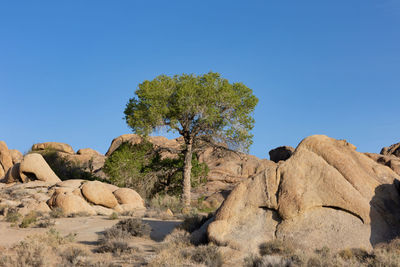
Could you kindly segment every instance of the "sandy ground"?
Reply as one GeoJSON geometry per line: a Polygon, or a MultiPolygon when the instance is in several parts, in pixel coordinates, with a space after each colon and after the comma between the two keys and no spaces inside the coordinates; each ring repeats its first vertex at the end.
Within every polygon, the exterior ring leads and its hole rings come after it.
{"type": "MultiPolygon", "coordinates": [[[[95,244],[98,239],[100,233],[106,229],[111,227],[120,220],[111,220],[106,217],[96,216],[91,217],[61,218],[55,219],[55,226],[52,226],[63,235],[72,234],[76,234],[75,242],[90,245],[95,244]]],[[[0,220],[0,247],[9,247],[25,239],[27,236],[37,234],[44,233],[49,230],[45,228],[22,228],[14,227],[9,223],[0,220]]],[[[162,241],[166,235],[167,235],[177,226],[182,222],[177,220],[171,221],[166,221],[157,219],[145,218],[142,220],[149,224],[152,229],[150,236],[151,239],[146,239],[138,238],[136,241],[144,243],[144,245],[153,244],[162,241]]]]}

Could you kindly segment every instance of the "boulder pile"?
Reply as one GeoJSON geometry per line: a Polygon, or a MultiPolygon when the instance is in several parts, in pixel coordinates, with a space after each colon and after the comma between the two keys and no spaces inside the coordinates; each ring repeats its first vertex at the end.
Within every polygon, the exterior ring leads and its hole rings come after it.
{"type": "Polygon", "coordinates": [[[355,147],[344,140],[338,140],[317,134],[303,140],[289,159],[277,163],[269,162],[264,170],[236,186],[217,212],[207,231],[208,239],[218,244],[242,250],[256,251],[261,243],[276,239],[293,243],[305,249],[314,249],[325,245],[334,250],[355,247],[370,249],[377,243],[390,240],[400,234],[400,212],[399,175],[389,168],[378,163],[363,153],[357,152],[355,147]]]}
{"type": "MultiPolygon", "coordinates": [[[[24,156],[20,153],[8,149],[4,141],[0,141],[0,167],[4,174],[0,176],[0,206],[17,210],[22,215],[26,214],[33,210],[43,212],[47,212],[57,208],[62,210],[65,215],[84,213],[90,215],[109,215],[115,212],[136,212],[145,210],[144,201],[137,192],[128,188],[122,188],[98,181],[92,181],[73,179],[62,181],[53,171],[40,153],[30,153],[24,156]]],[[[45,143],[33,145],[33,150],[40,151],[40,150],[57,149],[57,153],[64,153],[73,156],[98,156],[96,151],[89,149],[82,149],[75,155],[71,147],[68,145],[60,143],[45,143]]]]}
{"type": "Polygon", "coordinates": [[[397,144],[390,145],[392,146],[382,148],[380,154],[370,153],[365,153],[366,155],[377,162],[390,168],[395,172],[400,175],[400,143],[397,143],[397,144]]]}

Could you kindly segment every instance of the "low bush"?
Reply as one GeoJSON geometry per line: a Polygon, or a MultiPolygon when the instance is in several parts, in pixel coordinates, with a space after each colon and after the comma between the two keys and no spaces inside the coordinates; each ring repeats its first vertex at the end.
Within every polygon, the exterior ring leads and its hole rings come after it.
{"type": "Polygon", "coordinates": [[[51,210],[49,214],[51,218],[61,218],[66,217],[63,210],[61,209],[63,208],[56,207],[51,210]]]}
{"type": "Polygon", "coordinates": [[[113,227],[127,233],[132,236],[143,237],[149,236],[151,231],[151,227],[146,223],[144,223],[141,219],[133,218],[128,218],[130,219],[125,219],[120,221],[115,225],[113,227]]]}
{"type": "Polygon", "coordinates": [[[221,266],[223,262],[217,246],[212,245],[200,246],[194,246],[190,244],[190,236],[188,232],[181,229],[175,229],[172,233],[165,238],[157,252],[157,256],[153,258],[149,264],[151,266],[221,266]]]}
{"type": "Polygon", "coordinates": [[[262,243],[259,247],[259,252],[262,256],[267,255],[289,255],[293,253],[294,249],[292,245],[277,239],[275,239],[270,241],[262,243]]]}
{"type": "Polygon", "coordinates": [[[31,212],[24,216],[20,225],[18,226],[21,228],[26,228],[30,226],[31,224],[36,223],[37,220],[40,215],[40,214],[34,211],[31,211],[31,212]]]}
{"type": "Polygon", "coordinates": [[[111,220],[115,220],[119,218],[118,213],[114,212],[109,216],[110,221],[111,220]]]}
{"type": "Polygon", "coordinates": [[[187,216],[185,217],[183,222],[179,225],[179,228],[191,233],[200,228],[205,222],[211,218],[212,218],[213,214],[211,213],[210,212],[207,216],[203,215],[196,214],[191,216],[187,216]]]}
{"type": "MultiPolygon", "coordinates": [[[[159,193],[161,194],[180,195],[182,191],[182,181],[183,159],[182,155],[175,158],[166,158],[162,159],[160,151],[156,151],[152,143],[144,140],[142,143],[133,145],[128,142],[123,143],[106,159],[103,170],[110,180],[112,184],[122,187],[129,187],[134,189],[144,198],[148,199],[159,193]]],[[[208,168],[206,164],[198,162],[196,155],[193,155],[192,164],[192,187],[195,187],[205,182],[208,171],[208,168]]]]}
{"type": "Polygon", "coordinates": [[[15,223],[19,221],[21,217],[22,217],[20,213],[18,213],[17,209],[13,208],[12,208],[10,209],[9,209],[5,218],[5,221],[8,222],[15,223]]]}
{"type": "Polygon", "coordinates": [[[165,195],[157,194],[150,200],[149,205],[150,209],[158,210],[163,211],[169,209],[174,213],[180,213],[183,208],[184,207],[180,198],[176,196],[172,196],[164,194],[165,195]]]}

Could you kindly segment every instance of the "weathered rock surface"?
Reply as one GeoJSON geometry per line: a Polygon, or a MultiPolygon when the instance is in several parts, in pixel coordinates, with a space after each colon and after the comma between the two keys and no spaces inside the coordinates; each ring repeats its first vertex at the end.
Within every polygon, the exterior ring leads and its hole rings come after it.
{"type": "Polygon", "coordinates": [[[82,148],[84,149],[79,149],[77,152],[78,155],[86,155],[95,156],[99,156],[102,154],[97,151],[93,149],[89,148],[82,148]]]}
{"type": "Polygon", "coordinates": [[[118,202],[116,198],[106,185],[98,181],[91,181],[83,184],[81,189],[82,191],[83,196],[89,201],[97,205],[101,205],[105,207],[112,208],[113,208],[118,205],[118,202]]]}
{"type": "Polygon", "coordinates": [[[388,154],[389,155],[384,155],[372,153],[365,153],[365,155],[366,155],[377,162],[390,168],[399,175],[400,175],[400,157],[398,157],[388,154]]]}
{"type": "Polygon", "coordinates": [[[389,168],[377,163],[364,154],[355,151],[355,147],[343,140],[337,140],[324,136],[312,136],[303,140],[289,159],[278,164],[268,164],[264,170],[236,187],[224,202],[215,216],[215,221],[208,226],[208,239],[217,243],[244,250],[255,250],[260,243],[276,238],[286,240],[302,246],[306,249],[312,249],[326,245],[335,250],[347,247],[360,247],[371,248],[374,244],[392,239],[400,233],[400,213],[399,176],[389,168]]]}
{"type": "Polygon", "coordinates": [[[74,151],[71,146],[65,143],[53,142],[44,142],[46,143],[42,143],[34,144],[32,147],[32,151],[43,150],[53,150],[63,152],[70,154],[74,154],[74,151]]]}
{"type": "Polygon", "coordinates": [[[47,182],[51,182],[56,183],[61,181],[49,166],[41,155],[37,153],[31,153],[26,155],[23,159],[20,164],[20,176],[22,181],[31,180],[39,180],[47,182]]]}
{"type": "Polygon", "coordinates": [[[400,143],[398,143],[391,145],[392,146],[382,148],[380,154],[385,155],[392,155],[398,157],[400,157],[400,143]]]}
{"type": "Polygon", "coordinates": [[[6,144],[4,141],[0,141],[0,164],[2,167],[4,173],[6,173],[13,165],[12,157],[6,144]]]}
{"type": "Polygon", "coordinates": [[[278,163],[280,161],[284,161],[288,159],[293,153],[295,149],[293,147],[287,146],[280,146],[282,147],[278,147],[269,151],[270,159],[270,160],[276,162],[274,163],[278,163]]]}
{"type": "Polygon", "coordinates": [[[121,188],[117,190],[113,192],[113,193],[117,200],[119,204],[129,204],[131,205],[131,209],[141,209],[145,208],[145,204],[144,201],[137,192],[131,189],[127,188],[121,188]]]}
{"type": "Polygon", "coordinates": [[[20,182],[21,178],[20,177],[20,163],[18,163],[14,165],[9,169],[4,177],[4,181],[2,182],[9,183],[20,182]]]}
{"type": "Polygon", "coordinates": [[[47,204],[52,208],[57,208],[55,207],[61,208],[66,215],[80,213],[87,213],[91,215],[95,215],[97,214],[95,210],[82,198],[70,192],[67,192],[63,190],[56,190],[52,197],[49,199],[47,204]]]}
{"type": "Polygon", "coordinates": [[[11,156],[13,164],[19,163],[21,162],[23,158],[23,154],[19,151],[15,149],[9,149],[9,152],[11,156]]]}

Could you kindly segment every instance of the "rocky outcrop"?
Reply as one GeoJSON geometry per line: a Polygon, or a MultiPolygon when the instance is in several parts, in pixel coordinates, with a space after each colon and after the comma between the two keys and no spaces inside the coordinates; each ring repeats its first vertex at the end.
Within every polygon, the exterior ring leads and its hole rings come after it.
{"type": "Polygon", "coordinates": [[[365,155],[366,155],[377,162],[388,167],[398,174],[399,176],[400,174],[400,157],[398,157],[391,155],[390,154],[386,155],[371,153],[365,153],[365,155]]]}
{"type": "Polygon", "coordinates": [[[66,180],[55,184],[51,182],[45,182],[36,180],[23,183],[18,183],[8,184],[0,183],[0,205],[4,208],[17,210],[20,214],[24,215],[32,211],[36,211],[44,213],[49,212],[53,209],[61,209],[65,215],[75,214],[98,215],[109,215],[115,212],[123,213],[124,212],[133,212],[142,214],[145,210],[144,201],[134,190],[126,188],[119,188],[115,191],[121,191],[116,194],[112,193],[113,186],[108,186],[108,184],[83,180],[66,180]],[[110,208],[109,201],[100,201],[98,205],[87,199],[83,192],[85,185],[94,185],[102,190],[94,191],[93,188],[91,194],[96,194],[100,196],[106,196],[117,201],[112,203],[113,208],[110,208]]]}
{"type": "Polygon", "coordinates": [[[382,148],[380,154],[385,155],[391,155],[400,158],[400,143],[398,143],[391,145],[392,146],[382,148]]]}
{"type": "Polygon", "coordinates": [[[74,154],[74,151],[70,145],[64,143],[54,142],[44,142],[46,143],[42,143],[34,144],[31,149],[33,151],[47,150],[58,151],[70,154],[74,154]]]}
{"type": "Polygon", "coordinates": [[[19,171],[20,176],[22,181],[33,180],[40,180],[42,181],[56,183],[61,181],[49,166],[41,155],[37,153],[31,153],[26,155],[23,159],[20,164],[19,171]]]}
{"type": "Polygon", "coordinates": [[[293,154],[294,150],[294,148],[289,146],[282,146],[277,148],[276,148],[269,151],[270,159],[270,160],[276,162],[274,163],[278,163],[280,161],[284,161],[288,159],[293,154]]]}
{"type": "Polygon", "coordinates": [[[23,158],[23,154],[19,151],[15,149],[9,149],[9,152],[11,156],[13,164],[19,163],[21,162],[23,158]]]}
{"type": "Polygon", "coordinates": [[[53,208],[58,208],[62,209],[63,213],[67,215],[71,214],[82,213],[86,213],[90,215],[95,215],[96,213],[95,211],[84,199],[69,191],[64,189],[57,189],[48,201],[48,205],[53,208]]]}
{"type": "MultiPolygon", "coordinates": [[[[5,173],[13,166],[13,163],[11,155],[7,146],[5,142],[4,141],[0,141],[0,164],[2,171],[0,171],[0,172],[5,173]]],[[[0,174],[0,178],[2,177],[0,174]]]]}
{"type": "Polygon", "coordinates": [[[350,247],[360,247],[371,248],[374,244],[392,239],[400,233],[400,197],[398,187],[400,177],[389,168],[377,163],[367,156],[356,151],[354,146],[343,140],[337,140],[324,136],[312,136],[303,140],[289,159],[278,164],[270,163],[259,173],[235,187],[216,214],[214,220],[209,226],[207,232],[209,240],[221,245],[227,245],[233,248],[255,251],[261,242],[276,239],[280,239],[294,243],[306,249],[312,249],[326,245],[334,250],[350,247]]]}

